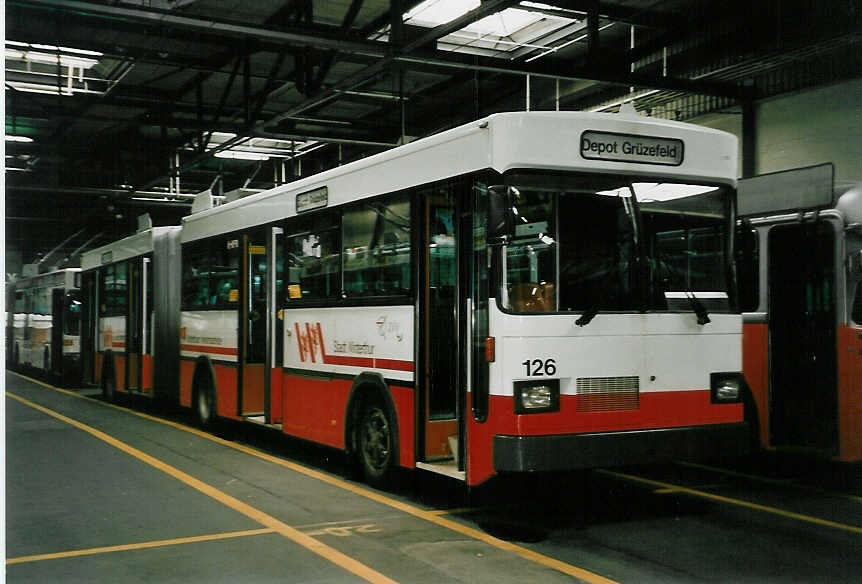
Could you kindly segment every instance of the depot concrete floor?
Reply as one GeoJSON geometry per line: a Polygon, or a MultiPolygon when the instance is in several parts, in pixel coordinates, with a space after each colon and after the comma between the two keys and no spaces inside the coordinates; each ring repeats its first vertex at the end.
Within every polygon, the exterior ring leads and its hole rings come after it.
{"type": "Polygon", "coordinates": [[[371,490],[350,480],[336,453],[284,438],[270,431],[255,434],[259,450],[244,446],[245,433],[234,424],[214,437],[183,425],[183,416],[164,419],[80,397],[93,391],[63,392],[10,373],[6,378],[7,470],[7,582],[328,582],[474,583],[591,582],[856,582],[862,569],[862,498],[855,495],[802,489],[787,490],[783,483],[750,483],[711,476],[710,471],[677,468],[672,489],[657,469],[652,475],[596,474],[589,479],[566,477],[512,484],[480,493],[467,510],[460,489],[423,474],[410,475],[418,485],[392,493],[371,490]]]}

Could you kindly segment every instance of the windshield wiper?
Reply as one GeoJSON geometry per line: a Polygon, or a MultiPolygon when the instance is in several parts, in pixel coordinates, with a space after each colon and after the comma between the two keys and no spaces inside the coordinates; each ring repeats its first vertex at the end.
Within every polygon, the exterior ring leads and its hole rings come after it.
{"type": "Polygon", "coordinates": [[[589,324],[598,313],[600,309],[600,302],[597,300],[593,305],[578,318],[575,322],[576,326],[582,327],[589,324]]]}
{"type": "Polygon", "coordinates": [[[685,292],[693,311],[697,317],[697,323],[700,325],[708,324],[711,320],[706,308],[691,290],[687,288],[685,292]]]}
{"type": "MultiPolygon", "coordinates": [[[[711,322],[708,312],[704,305],[691,289],[689,285],[685,284],[683,288],[684,294],[697,318],[698,325],[704,325],[711,322]]],[[[674,274],[674,270],[672,269],[672,265],[668,260],[665,254],[660,254],[659,257],[664,266],[665,271],[668,276],[668,281],[672,280],[670,276],[674,274]]]]}

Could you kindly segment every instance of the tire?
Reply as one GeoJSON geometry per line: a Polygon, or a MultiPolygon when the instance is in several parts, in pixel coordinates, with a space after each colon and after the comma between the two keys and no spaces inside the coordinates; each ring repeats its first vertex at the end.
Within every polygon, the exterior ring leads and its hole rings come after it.
{"type": "Polygon", "coordinates": [[[213,385],[207,375],[199,371],[195,376],[193,396],[193,403],[192,405],[196,422],[201,428],[207,429],[212,427],[216,417],[216,407],[215,394],[213,385]]]}
{"type": "Polygon", "coordinates": [[[368,484],[377,487],[382,487],[387,485],[394,470],[396,455],[394,445],[393,424],[384,406],[378,401],[374,400],[367,403],[362,408],[357,429],[357,458],[363,477],[368,484]]]}
{"type": "Polygon", "coordinates": [[[102,396],[104,400],[111,403],[115,401],[116,397],[116,381],[112,362],[107,354],[105,357],[105,364],[103,365],[101,379],[102,396]]]}

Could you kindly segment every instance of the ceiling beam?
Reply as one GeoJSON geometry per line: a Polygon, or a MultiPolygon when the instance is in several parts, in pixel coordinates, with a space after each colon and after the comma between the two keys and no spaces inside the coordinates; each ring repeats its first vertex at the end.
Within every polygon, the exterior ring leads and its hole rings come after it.
{"type": "Polygon", "coordinates": [[[389,45],[383,42],[349,38],[345,35],[332,33],[329,29],[309,30],[309,26],[277,29],[264,26],[216,19],[191,16],[170,11],[136,8],[112,4],[103,4],[78,0],[8,0],[7,5],[35,8],[50,9],[73,12],[81,16],[103,19],[121,19],[138,23],[161,27],[172,27],[207,34],[217,34],[240,39],[250,38],[265,42],[272,42],[282,45],[306,46],[343,52],[355,52],[378,56],[384,56],[389,45]]]}

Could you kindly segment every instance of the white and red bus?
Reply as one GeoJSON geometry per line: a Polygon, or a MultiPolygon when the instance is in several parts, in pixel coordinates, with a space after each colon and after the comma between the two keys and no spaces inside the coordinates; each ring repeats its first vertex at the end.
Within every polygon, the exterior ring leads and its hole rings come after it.
{"type": "Polygon", "coordinates": [[[79,358],[80,354],[80,325],[82,305],[79,292],[80,284],[80,270],[76,268],[68,268],[22,278],[7,283],[7,361],[12,369],[34,373],[72,386],[80,380],[79,358]]]}
{"type": "Polygon", "coordinates": [[[810,454],[842,462],[862,461],[862,261],[862,191],[857,187],[835,198],[832,164],[827,164],[758,176],[739,182],[740,212],[738,258],[741,308],[744,312],[744,346],[743,369],[753,395],[749,419],[755,423],[761,447],[810,454]]]}
{"type": "Polygon", "coordinates": [[[179,244],[179,227],[151,227],[147,217],[142,216],[141,227],[136,234],[82,254],[83,285],[82,290],[86,306],[82,345],[83,380],[102,387],[104,397],[112,401],[118,392],[164,399],[168,403],[177,402],[180,249],[179,244]]]}
{"type": "Polygon", "coordinates": [[[499,114],[218,207],[198,200],[197,211],[183,219],[179,398],[205,425],[217,417],[256,422],[354,454],[370,483],[383,483],[394,467],[420,468],[454,476],[474,486],[501,472],[549,471],[736,454],[747,450],[747,426],[743,418],[742,319],[736,305],[733,263],[737,141],[732,135],[707,128],[625,114],[536,112],[499,114]]]}

